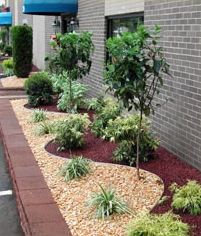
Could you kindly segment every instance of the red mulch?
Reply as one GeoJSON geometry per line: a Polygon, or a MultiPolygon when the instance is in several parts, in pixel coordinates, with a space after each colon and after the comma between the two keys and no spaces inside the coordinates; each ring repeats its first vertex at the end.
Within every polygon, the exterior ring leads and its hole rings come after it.
{"type": "MultiPolygon", "coordinates": [[[[201,172],[195,168],[182,161],[163,147],[159,147],[155,153],[155,157],[151,160],[145,163],[141,162],[139,167],[156,174],[163,180],[165,185],[164,196],[171,196],[168,200],[160,206],[155,206],[151,213],[161,214],[171,210],[170,203],[171,205],[172,195],[168,188],[174,181],[180,186],[186,184],[187,180],[197,180],[198,183],[201,184],[201,172]]],[[[83,148],[79,150],[72,151],[72,154],[81,155],[85,157],[89,158],[95,161],[109,163],[114,163],[110,158],[112,154],[113,150],[117,145],[117,144],[106,142],[108,141],[103,141],[97,138],[89,131],[84,135],[85,144],[83,148]]],[[[192,231],[192,235],[197,236],[201,236],[201,216],[190,215],[189,213],[184,213],[180,211],[174,211],[173,212],[180,215],[183,222],[187,223],[191,226],[193,226],[192,231]]],[[[52,154],[64,157],[69,158],[69,152],[67,151],[58,152],[57,149],[58,145],[52,142],[49,142],[46,147],[46,150],[52,154]]],[[[53,105],[42,106],[40,107],[49,111],[57,111],[55,102],[53,105]]],[[[94,112],[90,111],[90,117],[92,118],[94,112]]]]}

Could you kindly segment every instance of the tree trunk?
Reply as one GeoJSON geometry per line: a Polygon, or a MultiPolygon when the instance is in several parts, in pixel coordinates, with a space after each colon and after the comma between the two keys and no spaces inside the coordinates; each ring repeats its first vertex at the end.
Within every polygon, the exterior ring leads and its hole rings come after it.
{"type": "Polygon", "coordinates": [[[142,112],[140,111],[139,125],[138,128],[137,143],[137,153],[136,164],[137,174],[137,178],[140,179],[140,169],[139,171],[140,167],[139,169],[140,155],[140,137],[141,133],[142,119],[142,112]]]}

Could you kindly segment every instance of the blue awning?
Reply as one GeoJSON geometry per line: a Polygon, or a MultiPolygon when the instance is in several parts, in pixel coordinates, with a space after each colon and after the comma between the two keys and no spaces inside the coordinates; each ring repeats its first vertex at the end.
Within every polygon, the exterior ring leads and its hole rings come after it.
{"type": "Polygon", "coordinates": [[[24,14],[43,15],[61,15],[61,13],[77,13],[78,9],[78,0],[24,0],[23,7],[23,12],[24,14]]]}
{"type": "Polygon", "coordinates": [[[3,26],[12,25],[12,13],[10,12],[1,12],[0,15],[0,26],[3,26]]]}

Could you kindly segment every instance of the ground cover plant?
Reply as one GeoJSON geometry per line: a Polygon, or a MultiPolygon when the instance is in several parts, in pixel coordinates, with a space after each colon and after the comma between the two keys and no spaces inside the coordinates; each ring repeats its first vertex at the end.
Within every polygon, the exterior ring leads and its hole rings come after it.
{"type": "Polygon", "coordinates": [[[127,228],[127,236],[179,236],[189,236],[190,231],[190,227],[185,223],[183,223],[178,215],[171,213],[173,212],[169,212],[164,214],[158,215],[154,214],[142,213],[140,215],[134,216],[134,219],[129,224],[127,228]]]}
{"type": "Polygon", "coordinates": [[[190,214],[199,215],[200,215],[201,211],[201,185],[199,184],[194,180],[188,180],[187,184],[183,185],[185,186],[180,187],[175,183],[174,183],[170,186],[170,190],[174,193],[173,196],[173,200],[171,204],[172,207],[177,210],[181,210],[190,212],[190,214]]]}

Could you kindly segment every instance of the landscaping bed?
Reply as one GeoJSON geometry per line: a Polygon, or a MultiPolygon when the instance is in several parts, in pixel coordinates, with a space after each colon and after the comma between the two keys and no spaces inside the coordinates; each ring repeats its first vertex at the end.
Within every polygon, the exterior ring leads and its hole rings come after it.
{"type": "MultiPolygon", "coordinates": [[[[89,178],[85,177],[79,182],[73,181],[67,184],[64,182],[62,177],[56,174],[60,167],[65,162],[65,158],[69,158],[69,152],[58,152],[54,143],[50,142],[53,138],[52,134],[41,137],[37,137],[34,133],[34,125],[31,121],[27,122],[27,117],[29,117],[32,111],[23,107],[27,100],[17,100],[12,102],[13,108],[23,129],[29,143],[51,191],[64,217],[70,228],[73,235],[103,235],[103,231],[107,235],[125,235],[125,224],[133,218],[129,215],[116,216],[109,221],[95,220],[90,220],[90,212],[87,211],[85,206],[86,200],[90,191],[97,191],[97,187],[96,183],[100,183],[105,186],[112,185],[118,192],[135,205],[135,211],[139,212],[142,210],[149,210],[153,213],[161,214],[171,210],[170,206],[173,194],[169,191],[169,187],[174,181],[180,186],[186,184],[187,180],[197,180],[201,185],[201,173],[196,169],[181,161],[175,156],[162,147],[158,148],[153,159],[145,163],[140,163],[140,168],[148,172],[140,171],[144,175],[145,179],[149,179],[149,184],[145,184],[143,181],[139,182],[136,178],[135,168],[131,169],[125,166],[97,163],[92,166],[93,173],[89,178]],[[159,198],[163,191],[163,185],[154,177],[149,177],[149,171],[157,175],[164,181],[164,196],[169,196],[168,200],[164,202],[161,206],[157,206],[153,207],[159,198]],[[51,155],[46,152],[44,148],[46,143],[46,149],[51,155]],[[136,199],[136,193],[140,197],[136,199]],[[57,157],[62,155],[62,159],[57,157]]],[[[174,211],[174,213],[179,214],[183,221],[193,226],[192,231],[194,235],[199,236],[201,231],[201,221],[200,216],[191,215],[180,211],[174,211]]],[[[98,158],[93,160],[105,163],[111,163],[110,154],[106,155],[106,146],[110,144],[100,142],[98,146],[93,140],[91,144],[96,150],[98,158]]],[[[53,119],[58,119],[68,115],[64,113],[53,113],[53,119]]],[[[55,103],[55,105],[40,107],[50,111],[57,111],[55,103]]],[[[79,152],[90,159],[90,148],[84,152],[79,152]]],[[[93,136],[89,133],[88,138],[93,139],[93,136]]]]}

